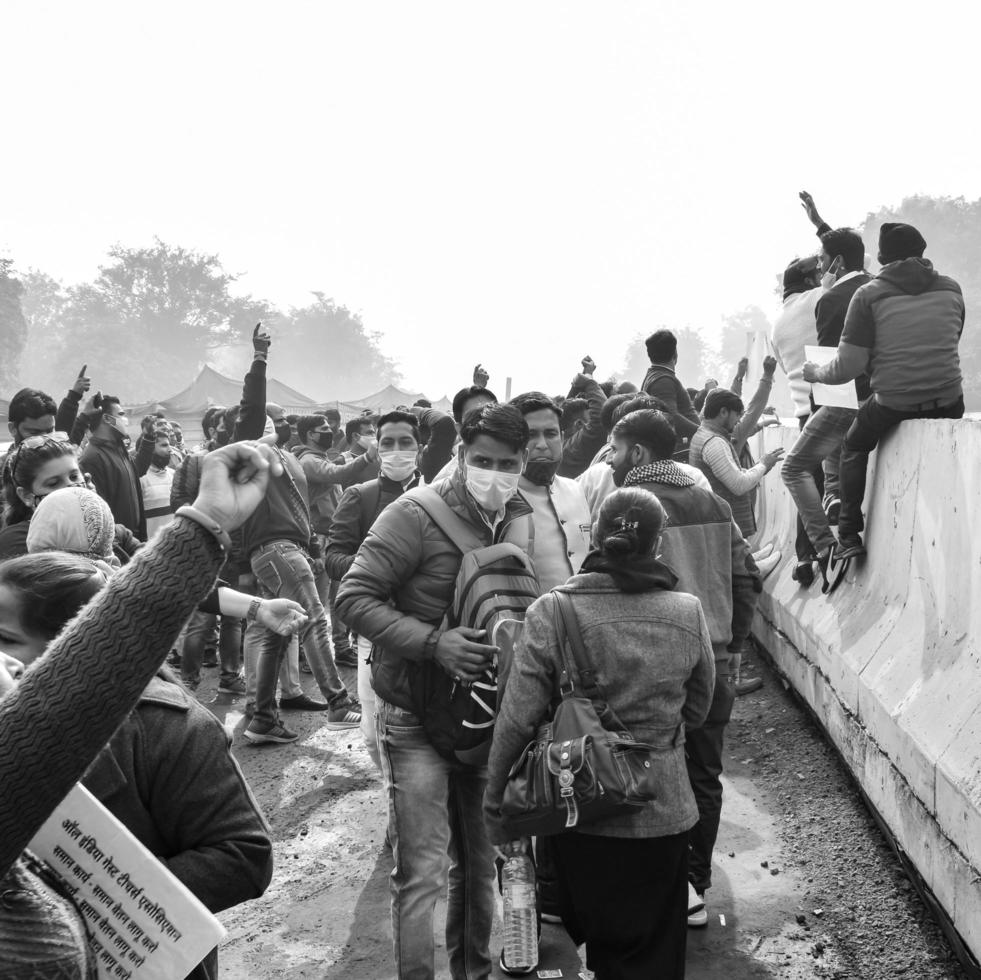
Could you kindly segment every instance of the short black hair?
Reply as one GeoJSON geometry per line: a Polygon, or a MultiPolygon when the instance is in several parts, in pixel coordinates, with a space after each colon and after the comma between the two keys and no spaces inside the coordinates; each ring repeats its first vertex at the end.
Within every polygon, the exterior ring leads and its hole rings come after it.
{"type": "Polygon", "coordinates": [[[327,424],[326,416],[322,414],[315,414],[313,415],[299,416],[297,419],[297,436],[301,443],[305,444],[309,432],[318,427],[327,424]]]}
{"type": "Polygon", "coordinates": [[[360,415],[349,420],[345,426],[345,436],[349,444],[353,442],[359,434],[362,425],[371,424],[375,424],[375,417],[371,415],[360,415]]]}
{"type": "Polygon", "coordinates": [[[57,412],[57,407],[52,397],[39,389],[23,388],[14,395],[10,402],[8,410],[8,421],[14,424],[19,424],[29,418],[35,419],[48,414],[55,416],[57,412]]]}
{"type": "Polygon", "coordinates": [[[618,421],[613,430],[613,436],[633,444],[640,444],[650,449],[657,460],[670,459],[675,451],[676,433],[674,427],[666,414],[660,411],[649,409],[642,409],[628,414],[618,421]]]}
{"type": "Polygon", "coordinates": [[[730,390],[720,387],[710,390],[706,396],[703,408],[703,419],[715,419],[723,409],[735,410],[741,413],[744,411],[744,405],[740,397],[730,390]]]}
{"type": "Polygon", "coordinates": [[[611,397],[613,395],[616,382],[612,379],[600,383],[600,387],[607,398],[611,397]]]}
{"type": "Polygon", "coordinates": [[[422,444],[419,422],[418,418],[410,412],[396,409],[381,416],[378,420],[376,428],[376,432],[379,439],[381,438],[381,429],[383,425],[395,423],[406,423],[410,426],[417,443],[422,444]]]}
{"type": "Polygon", "coordinates": [[[423,398],[419,398],[413,403],[413,407],[432,408],[432,403],[430,400],[423,398]]]}
{"type": "Polygon", "coordinates": [[[645,343],[648,356],[652,363],[667,364],[677,356],[677,338],[670,330],[661,329],[649,336],[645,343]]]}
{"type": "Polygon", "coordinates": [[[114,405],[121,406],[121,401],[119,397],[114,395],[110,395],[102,394],[99,407],[105,414],[109,406],[114,405]]]}
{"type": "Polygon", "coordinates": [[[561,427],[564,431],[572,428],[578,420],[586,414],[589,408],[589,403],[586,399],[580,398],[567,398],[562,406],[561,427]]]}
{"type": "Polygon", "coordinates": [[[297,424],[301,416],[296,413],[286,414],[285,419],[291,426],[297,424]]]}
{"type": "Polygon", "coordinates": [[[864,243],[860,235],[852,229],[843,227],[823,233],[820,237],[823,249],[832,259],[840,254],[844,262],[846,271],[860,271],[864,268],[865,260],[865,248],[864,243]]]}
{"type": "Polygon", "coordinates": [[[556,416],[561,429],[563,417],[563,409],[556,405],[554,399],[540,391],[529,391],[516,396],[507,403],[515,408],[524,416],[536,411],[547,410],[552,411],[556,416]]]}
{"type": "Polygon", "coordinates": [[[498,399],[494,393],[488,389],[480,386],[473,385],[462,389],[456,393],[452,401],[452,414],[454,419],[457,424],[462,424],[463,420],[463,408],[465,403],[472,398],[480,396],[484,396],[492,400],[493,403],[497,403],[498,399]]]}
{"type": "Polygon", "coordinates": [[[628,400],[617,406],[612,415],[612,421],[614,425],[627,415],[633,412],[650,409],[660,411],[670,416],[668,407],[662,400],[647,394],[632,395],[628,400]]]}
{"type": "Polygon", "coordinates": [[[471,410],[463,421],[460,432],[461,441],[469,447],[480,435],[485,435],[506,445],[515,453],[523,451],[527,446],[530,436],[529,428],[522,413],[516,408],[509,404],[502,405],[495,402],[471,410]]]}
{"type": "Polygon", "coordinates": [[[613,395],[606,399],[601,409],[600,416],[600,422],[606,432],[608,432],[612,429],[614,422],[614,413],[618,407],[631,400],[633,396],[629,394],[619,394],[613,395]]]}
{"type": "Polygon", "coordinates": [[[335,422],[339,424],[341,420],[341,415],[338,409],[334,408],[325,408],[322,414],[331,423],[335,422]]]}

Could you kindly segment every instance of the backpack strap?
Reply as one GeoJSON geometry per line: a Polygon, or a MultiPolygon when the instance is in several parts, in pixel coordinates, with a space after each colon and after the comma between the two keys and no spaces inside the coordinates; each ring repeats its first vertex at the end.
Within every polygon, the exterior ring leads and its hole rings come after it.
{"type": "Polygon", "coordinates": [[[583,641],[578,621],[571,598],[568,594],[557,589],[552,592],[555,598],[562,628],[559,635],[560,648],[566,648],[571,651],[583,694],[592,701],[604,727],[612,731],[627,731],[606,699],[596,680],[596,674],[583,641]]]}
{"type": "Polygon", "coordinates": [[[413,489],[405,496],[410,496],[426,513],[442,532],[463,555],[478,548],[484,547],[485,543],[469,525],[451,509],[439,493],[429,486],[413,489]]]}
{"type": "Polygon", "coordinates": [[[359,486],[359,499],[361,526],[361,531],[363,536],[367,535],[378,515],[381,495],[380,483],[376,480],[359,486]]]}

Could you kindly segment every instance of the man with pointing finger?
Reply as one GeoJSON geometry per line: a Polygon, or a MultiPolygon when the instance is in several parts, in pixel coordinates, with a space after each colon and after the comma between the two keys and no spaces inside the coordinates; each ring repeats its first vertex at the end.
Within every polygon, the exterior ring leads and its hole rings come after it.
{"type": "MultiPolygon", "coordinates": [[[[410,491],[391,503],[379,516],[342,581],[335,604],[342,619],[372,643],[372,680],[377,698],[376,728],[389,805],[389,836],[393,847],[392,900],[393,939],[397,974],[400,980],[431,980],[435,975],[433,926],[436,901],[447,894],[446,941],[451,976],[475,979],[490,977],[489,941],[495,906],[495,858],[482,821],[481,810],[487,767],[450,761],[436,751],[423,728],[427,679],[439,670],[461,683],[477,680],[496,652],[482,629],[442,629],[443,616],[452,601],[462,555],[416,498],[417,491],[410,491]],[[445,868],[450,857],[448,891],[445,868]]],[[[520,411],[510,405],[488,404],[469,412],[462,421],[457,471],[448,479],[436,482],[432,488],[484,545],[527,538],[531,507],[516,491],[528,456],[529,427],[520,411]]]]}

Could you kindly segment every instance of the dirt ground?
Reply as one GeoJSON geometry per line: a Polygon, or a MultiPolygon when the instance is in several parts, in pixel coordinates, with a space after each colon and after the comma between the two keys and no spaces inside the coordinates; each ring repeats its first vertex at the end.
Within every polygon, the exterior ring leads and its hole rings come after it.
{"type": "MultiPolygon", "coordinates": [[[[806,980],[813,978],[960,980],[965,976],[837,760],[807,716],[764,663],[758,665],[767,682],[761,690],[738,701],[729,732],[726,757],[726,793],[712,889],[706,897],[711,919],[706,930],[689,930],[688,977],[697,980],[767,977],[806,980]]],[[[272,827],[277,869],[266,895],[220,916],[229,933],[220,953],[221,976],[232,980],[393,980],[388,884],[392,858],[385,842],[386,816],[381,783],[356,731],[327,732],[318,713],[290,713],[287,721],[302,737],[292,745],[253,747],[243,739],[242,701],[215,694],[216,672],[207,671],[198,693],[235,736],[235,753],[272,827]]],[[[539,968],[548,977],[590,977],[579,954],[560,926],[544,925],[539,968]]],[[[437,977],[448,978],[444,949],[439,946],[437,977]]],[[[314,696],[316,687],[306,675],[303,683],[314,696]]],[[[499,948],[499,920],[493,946],[499,948]]]]}

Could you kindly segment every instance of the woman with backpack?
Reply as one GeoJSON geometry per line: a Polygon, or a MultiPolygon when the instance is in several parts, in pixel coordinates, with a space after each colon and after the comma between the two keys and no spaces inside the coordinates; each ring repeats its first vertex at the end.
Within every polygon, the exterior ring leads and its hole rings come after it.
{"type": "MultiPolygon", "coordinates": [[[[684,729],[701,725],[710,707],[714,685],[714,664],[709,632],[697,598],[673,591],[677,578],[656,556],[665,515],[656,497],[645,490],[630,488],[616,491],[604,503],[593,531],[593,548],[581,570],[560,589],[570,597],[584,645],[602,695],[634,739],[654,745],[658,793],[656,800],[554,837],[562,921],[576,944],[586,943],[587,964],[598,978],[684,978],[686,945],[688,832],[699,818],[684,758],[684,729]]],[[[510,769],[559,699],[559,679],[563,665],[556,595],[549,593],[529,607],[494,732],[484,816],[492,843],[502,848],[511,841],[500,807],[510,769]]]]}

